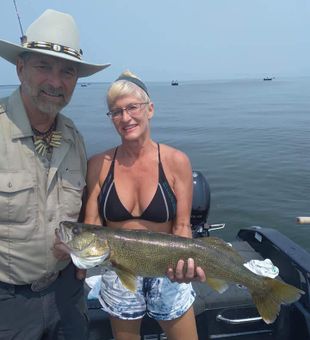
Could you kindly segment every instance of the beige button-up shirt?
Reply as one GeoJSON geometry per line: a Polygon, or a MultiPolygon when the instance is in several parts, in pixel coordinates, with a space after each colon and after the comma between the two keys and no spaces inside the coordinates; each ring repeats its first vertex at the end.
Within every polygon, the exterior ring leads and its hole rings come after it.
{"type": "Polygon", "coordinates": [[[15,284],[28,284],[39,279],[48,273],[64,268],[69,262],[59,261],[54,257],[51,249],[55,238],[55,230],[62,220],[77,221],[81,206],[81,198],[85,182],[87,159],[83,140],[72,121],[61,114],[58,115],[57,126],[57,131],[61,131],[62,135],[61,145],[53,150],[51,161],[38,156],[34,150],[33,133],[21,99],[19,88],[10,97],[0,100],[0,281],[15,284]]]}

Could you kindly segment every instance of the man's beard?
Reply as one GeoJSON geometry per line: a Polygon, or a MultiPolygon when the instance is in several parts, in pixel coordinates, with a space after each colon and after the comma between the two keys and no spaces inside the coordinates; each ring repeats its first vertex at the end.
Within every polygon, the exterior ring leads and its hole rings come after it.
{"type": "Polygon", "coordinates": [[[54,117],[58,114],[61,109],[67,105],[71,97],[67,98],[64,95],[64,91],[61,89],[57,89],[50,85],[45,85],[39,88],[35,88],[31,86],[26,82],[24,82],[23,85],[25,91],[28,95],[33,103],[37,108],[37,109],[46,114],[54,117]],[[49,102],[48,98],[39,93],[43,92],[49,95],[56,96],[60,99],[58,102],[50,100],[49,102]]]}

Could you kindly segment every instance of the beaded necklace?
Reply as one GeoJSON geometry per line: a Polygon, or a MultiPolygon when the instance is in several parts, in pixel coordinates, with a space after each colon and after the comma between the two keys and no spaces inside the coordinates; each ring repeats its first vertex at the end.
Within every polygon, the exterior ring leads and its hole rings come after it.
{"type": "Polygon", "coordinates": [[[56,125],[57,123],[56,118],[50,128],[46,131],[44,132],[40,132],[40,131],[33,127],[32,128],[34,135],[33,137],[35,149],[38,154],[42,156],[44,156],[49,152],[50,152],[52,147],[59,147],[61,143],[62,136],[60,131],[56,131],[56,125]]]}

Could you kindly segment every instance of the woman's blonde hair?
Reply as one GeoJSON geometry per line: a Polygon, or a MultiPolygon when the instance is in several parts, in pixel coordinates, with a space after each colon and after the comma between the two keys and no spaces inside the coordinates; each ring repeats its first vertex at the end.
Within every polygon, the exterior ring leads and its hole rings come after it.
{"type": "Polygon", "coordinates": [[[150,98],[147,92],[146,87],[140,79],[134,74],[128,70],[125,70],[119,77],[109,88],[107,94],[107,104],[110,110],[119,98],[131,95],[135,97],[143,102],[148,103],[150,102],[150,98]],[[135,80],[137,80],[136,82],[135,84],[135,80]],[[137,84],[143,85],[141,86],[137,84]]]}

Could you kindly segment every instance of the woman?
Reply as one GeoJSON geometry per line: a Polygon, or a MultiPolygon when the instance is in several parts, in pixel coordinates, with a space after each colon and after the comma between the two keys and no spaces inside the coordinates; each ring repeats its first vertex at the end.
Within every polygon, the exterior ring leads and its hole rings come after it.
{"type": "MultiPolygon", "coordinates": [[[[96,155],[89,160],[87,185],[89,192],[86,208],[85,223],[101,224],[113,227],[131,229],[143,229],[158,232],[163,232],[191,238],[190,218],[192,199],[192,171],[189,159],[184,153],[172,147],[154,142],[150,134],[150,121],[154,113],[154,105],[150,100],[146,86],[134,75],[127,70],[110,87],[107,94],[108,114],[121,138],[121,144],[117,147],[96,155]]],[[[140,339],[140,330],[141,320],[145,313],[157,320],[169,339],[197,339],[194,313],[192,305],[195,297],[191,284],[172,282],[167,278],[138,278],[137,292],[133,293],[124,288],[114,271],[107,270],[103,273],[100,300],[104,310],[109,313],[114,336],[116,340],[140,339]]],[[[182,261],[175,276],[186,281],[182,275],[182,261]]],[[[170,278],[175,277],[170,269],[170,278]]],[[[190,272],[189,279],[194,274],[190,272]]]]}

